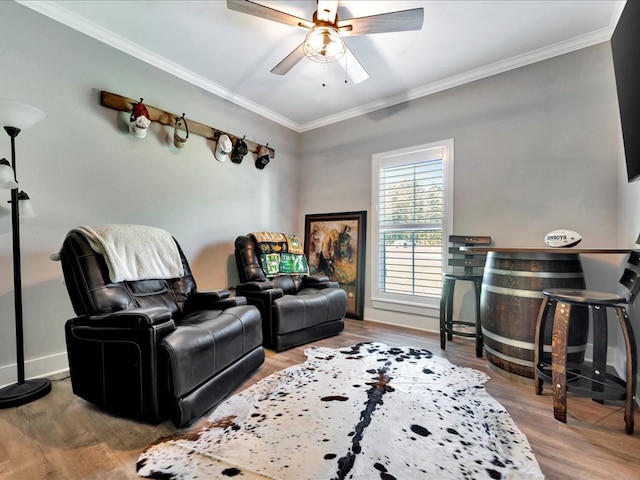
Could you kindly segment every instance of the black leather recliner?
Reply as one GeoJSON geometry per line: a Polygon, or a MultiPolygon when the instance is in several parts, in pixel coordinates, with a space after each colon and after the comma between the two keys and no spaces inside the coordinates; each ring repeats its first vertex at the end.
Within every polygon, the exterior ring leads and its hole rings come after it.
{"type": "Polygon", "coordinates": [[[224,399],[261,365],[264,360],[260,312],[241,297],[231,298],[228,290],[198,291],[187,261],[178,244],[184,272],[183,277],[167,280],[143,280],[115,283],[110,281],[108,267],[102,254],[95,252],[82,234],[71,231],[64,240],[60,255],[66,286],[77,317],[66,321],[65,329],[72,388],[76,395],[115,414],[155,423],[171,418],[180,427],[190,424],[224,399]]]}
{"type": "Polygon", "coordinates": [[[261,266],[258,243],[251,236],[241,235],[235,239],[235,258],[241,284],[236,286],[236,294],[247,298],[248,303],[257,306],[262,316],[264,347],[280,351],[337,334],[344,330],[344,319],[347,307],[347,299],[346,292],[340,288],[338,282],[331,281],[325,276],[301,275],[280,275],[268,280],[261,266]]]}

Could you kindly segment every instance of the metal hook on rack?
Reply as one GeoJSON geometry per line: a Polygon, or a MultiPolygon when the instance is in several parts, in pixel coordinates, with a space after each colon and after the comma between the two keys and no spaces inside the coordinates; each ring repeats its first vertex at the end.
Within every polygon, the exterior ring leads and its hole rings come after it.
{"type": "Polygon", "coordinates": [[[187,139],[189,138],[189,133],[188,124],[185,117],[185,113],[183,113],[181,117],[175,117],[174,134],[174,147],[181,149],[185,147],[187,139]],[[186,137],[181,137],[179,133],[179,126],[181,122],[183,124],[186,132],[186,137]]]}
{"type": "MultiPolygon", "coordinates": [[[[139,103],[132,99],[119,95],[101,90],[100,95],[100,102],[102,106],[125,112],[132,112],[144,108],[147,112],[146,118],[151,122],[156,122],[170,127],[175,126],[176,118],[176,114],[158,108],[153,106],[146,106],[141,102],[145,99],[141,98],[139,103]]],[[[200,136],[215,142],[223,132],[208,125],[189,119],[188,133],[200,136]]],[[[243,137],[243,141],[246,145],[249,151],[255,154],[260,150],[261,145],[254,142],[243,137]]],[[[267,147],[271,158],[275,158],[275,152],[273,148],[267,147]]],[[[228,133],[226,134],[238,144],[238,138],[232,134],[228,133]]],[[[134,114],[134,119],[138,116],[134,114]]],[[[185,117],[185,125],[187,121],[185,117]]]]}

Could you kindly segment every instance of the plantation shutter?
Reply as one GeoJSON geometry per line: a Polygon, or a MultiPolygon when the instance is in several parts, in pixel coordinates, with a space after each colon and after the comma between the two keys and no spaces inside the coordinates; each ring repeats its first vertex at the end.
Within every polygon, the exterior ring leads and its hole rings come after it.
{"type": "Polygon", "coordinates": [[[443,222],[444,216],[443,193],[443,182],[444,148],[438,147],[405,155],[383,158],[380,164],[378,216],[379,288],[381,293],[440,298],[442,281],[443,222]]]}

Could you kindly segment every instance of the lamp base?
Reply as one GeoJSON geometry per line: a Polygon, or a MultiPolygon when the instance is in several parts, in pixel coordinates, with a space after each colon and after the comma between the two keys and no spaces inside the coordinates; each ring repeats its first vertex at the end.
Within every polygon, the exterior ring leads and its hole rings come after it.
{"type": "Polygon", "coordinates": [[[28,380],[23,383],[17,383],[0,389],[0,409],[13,407],[25,404],[40,398],[51,392],[51,383],[49,379],[43,378],[38,379],[32,379],[28,380]]]}

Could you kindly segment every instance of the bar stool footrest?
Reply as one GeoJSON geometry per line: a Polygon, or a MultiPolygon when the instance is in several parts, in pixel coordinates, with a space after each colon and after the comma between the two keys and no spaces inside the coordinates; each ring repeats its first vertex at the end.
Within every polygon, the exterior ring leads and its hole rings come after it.
{"type": "MultiPolygon", "coordinates": [[[[609,372],[604,373],[605,378],[596,380],[598,382],[594,387],[593,368],[588,362],[578,364],[567,363],[567,380],[566,385],[567,391],[577,396],[585,397],[589,397],[595,400],[606,401],[626,400],[626,382],[616,375],[609,372]],[[595,387],[601,388],[603,390],[596,390],[595,387]]],[[[542,363],[535,367],[539,378],[545,382],[552,383],[552,372],[551,365],[542,363]]]]}
{"type": "Polygon", "coordinates": [[[455,320],[451,322],[451,327],[445,327],[444,331],[449,334],[452,335],[475,338],[477,334],[475,332],[476,324],[472,322],[464,321],[459,321],[455,320]],[[475,330],[470,332],[460,330],[454,328],[455,326],[470,327],[475,330]]]}

